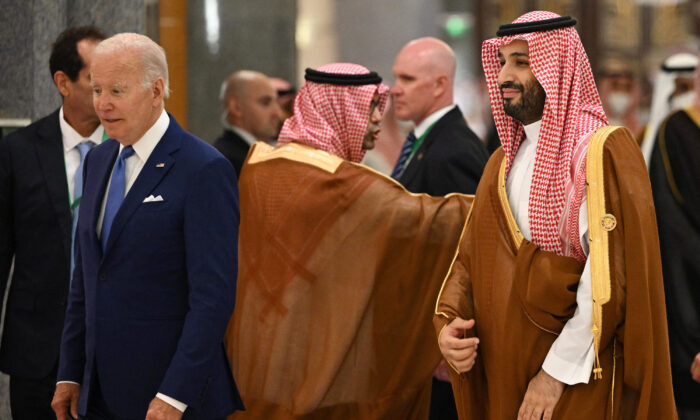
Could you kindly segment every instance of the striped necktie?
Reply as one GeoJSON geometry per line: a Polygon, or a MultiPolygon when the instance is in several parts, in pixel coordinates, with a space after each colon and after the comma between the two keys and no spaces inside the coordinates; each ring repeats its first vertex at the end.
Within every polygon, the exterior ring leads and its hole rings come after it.
{"type": "Polygon", "coordinates": [[[402,174],[406,164],[411,154],[413,146],[417,140],[414,131],[411,131],[408,135],[403,145],[396,165],[391,174],[391,178],[397,179],[402,174]]]}
{"type": "Polygon", "coordinates": [[[107,241],[110,233],[112,224],[117,213],[124,199],[126,186],[126,172],[125,174],[126,165],[125,160],[135,152],[132,146],[124,147],[118,158],[113,171],[106,202],[101,233],[101,241],[103,252],[106,250],[107,241]]]}
{"type": "Polygon", "coordinates": [[[74,180],[74,187],[73,194],[74,198],[71,204],[71,208],[73,212],[72,228],[71,233],[71,248],[70,271],[70,278],[72,281],[72,275],[74,268],[74,264],[75,240],[80,203],[82,197],[83,187],[83,170],[85,158],[90,149],[94,146],[94,143],[90,141],[85,141],[74,147],[80,152],[80,163],[75,173],[74,180]]]}

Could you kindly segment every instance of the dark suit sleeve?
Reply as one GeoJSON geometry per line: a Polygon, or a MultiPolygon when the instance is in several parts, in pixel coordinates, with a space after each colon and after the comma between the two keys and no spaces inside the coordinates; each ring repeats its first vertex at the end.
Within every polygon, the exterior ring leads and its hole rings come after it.
{"type": "Polygon", "coordinates": [[[222,350],[224,333],[234,307],[237,272],[239,210],[237,185],[234,170],[228,161],[221,157],[211,162],[196,175],[188,189],[185,206],[184,221],[189,310],[186,316],[178,346],[159,389],[159,392],[189,405],[193,405],[201,391],[207,388],[213,374],[213,367],[222,350]]]}
{"type": "Polygon", "coordinates": [[[4,297],[5,290],[8,282],[9,272],[14,252],[14,233],[13,229],[11,173],[12,164],[9,147],[9,142],[5,139],[0,139],[0,300],[4,297]]]}
{"type": "MultiPolygon", "coordinates": [[[[86,331],[85,308],[85,294],[82,265],[82,256],[80,244],[80,236],[76,233],[74,253],[75,262],[69,292],[68,301],[61,343],[57,381],[69,381],[82,383],[85,364],[85,335],[86,331]]],[[[88,154],[83,165],[83,176],[85,180],[90,154],[88,154]]]]}

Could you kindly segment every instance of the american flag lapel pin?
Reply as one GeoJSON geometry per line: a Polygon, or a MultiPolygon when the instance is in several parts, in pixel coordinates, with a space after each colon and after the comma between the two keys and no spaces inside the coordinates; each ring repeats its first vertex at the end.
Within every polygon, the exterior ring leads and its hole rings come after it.
{"type": "Polygon", "coordinates": [[[158,168],[163,168],[165,165],[165,163],[159,163],[155,166],[158,168]]]}

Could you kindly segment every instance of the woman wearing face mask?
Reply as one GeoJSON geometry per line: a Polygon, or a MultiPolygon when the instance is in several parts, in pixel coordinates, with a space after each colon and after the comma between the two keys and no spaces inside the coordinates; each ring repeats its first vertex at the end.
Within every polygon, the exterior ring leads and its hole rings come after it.
{"type": "Polygon", "coordinates": [[[640,96],[639,86],[629,66],[622,61],[611,59],[603,65],[598,81],[600,96],[603,107],[608,118],[610,125],[619,125],[628,127],[635,134],[641,132],[642,126],[638,117],[638,108],[640,96]]]}

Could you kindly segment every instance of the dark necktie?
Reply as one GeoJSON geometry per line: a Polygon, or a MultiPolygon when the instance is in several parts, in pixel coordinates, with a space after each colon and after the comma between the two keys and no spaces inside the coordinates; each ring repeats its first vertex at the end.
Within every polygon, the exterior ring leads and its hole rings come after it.
{"type": "Polygon", "coordinates": [[[74,147],[78,149],[80,156],[80,163],[75,173],[74,180],[74,188],[73,193],[74,199],[71,204],[71,208],[73,211],[73,215],[71,237],[71,249],[70,272],[70,278],[72,281],[72,275],[74,268],[74,262],[75,240],[80,202],[82,197],[83,185],[83,169],[85,158],[88,152],[94,145],[94,143],[90,141],[85,141],[74,147]]]}
{"type": "Polygon", "coordinates": [[[113,171],[105,208],[101,234],[101,241],[103,252],[105,251],[111,228],[114,219],[124,199],[126,186],[125,167],[125,160],[135,152],[131,146],[124,147],[118,158],[113,171]]]}
{"type": "Polygon", "coordinates": [[[405,142],[402,147],[397,163],[391,174],[391,178],[397,179],[401,175],[408,160],[411,154],[413,146],[417,140],[413,130],[408,135],[405,142]]]}

